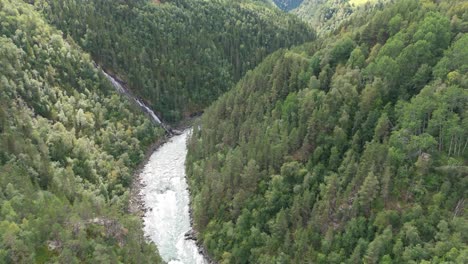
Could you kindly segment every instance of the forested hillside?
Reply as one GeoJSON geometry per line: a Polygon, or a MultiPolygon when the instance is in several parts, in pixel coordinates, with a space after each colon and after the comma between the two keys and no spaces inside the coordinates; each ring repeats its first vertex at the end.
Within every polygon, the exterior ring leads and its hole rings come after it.
{"type": "Polygon", "coordinates": [[[292,10],[293,9],[298,7],[303,1],[304,0],[273,0],[273,1],[277,6],[283,10],[288,11],[292,10]]]}
{"type": "Polygon", "coordinates": [[[319,35],[325,35],[333,32],[339,29],[339,26],[345,21],[354,13],[358,12],[360,14],[370,13],[377,8],[381,7],[386,3],[395,0],[304,0],[300,6],[290,12],[295,14],[312,25],[314,29],[316,29],[319,35]]]}
{"type": "Polygon", "coordinates": [[[227,1],[181,0],[153,1],[146,0],[130,1],[98,0],[94,1],[56,0],[38,0],[34,3],[49,19],[55,25],[92,55],[97,62],[126,81],[133,92],[144,99],[168,121],[176,121],[202,110],[231,87],[249,70],[262,61],[265,56],[281,47],[289,47],[313,38],[312,30],[294,16],[282,12],[258,1],[227,1]]]}
{"type": "Polygon", "coordinates": [[[270,56],[209,108],[194,129],[187,160],[187,169],[192,195],[194,223],[200,238],[211,255],[222,263],[468,263],[467,231],[468,223],[464,210],[468,187],[468,22],[468,7],[464,1],[431,1],[401,0],[374,13],[361,13],[341,28],[339,34],[290,50],[281,50],[270,56]]]}
{"type": "Polygon", "coordinates": [[[77,48],[70,39],[64,40],[59,32],[49,26],[30,5],[18,0],[0,0],[0,232],[0,263],[161,263],[156,247],[145,242],[140,219],[128,213],[128,189],[134,168],[142,161],[145,149],[157,138],[163,135],[162,129],[157,128],[133,106],[115,92],[112,86],[93,65],[90,57],[77,48]]]}

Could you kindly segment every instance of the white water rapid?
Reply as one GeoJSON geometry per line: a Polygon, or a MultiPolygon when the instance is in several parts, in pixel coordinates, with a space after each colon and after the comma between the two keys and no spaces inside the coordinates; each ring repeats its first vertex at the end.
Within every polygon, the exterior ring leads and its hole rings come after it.
{"type": "Polygon", "coordinates": [[[190,132],[186,130],[181,135],[175,136],[153,153],[141,173],[140,178],[144,186],[141,192],[145,206],[149,210],[145,213],[144,220],[144,229],[145,235],[149,236],[151,240],[155,242],[163,259],[170,264],[203,264],[208,263],[200,253],[195,241],[185,239],[185,234],[191,230],[189,210],[189,196],[185,174],[185,162],[187,150],[186,145],[187,138],[190,132]]]}

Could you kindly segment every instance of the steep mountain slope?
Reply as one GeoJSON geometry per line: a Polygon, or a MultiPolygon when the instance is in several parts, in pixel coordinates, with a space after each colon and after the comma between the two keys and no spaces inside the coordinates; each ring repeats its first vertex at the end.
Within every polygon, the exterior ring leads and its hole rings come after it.
{"type": "Polygon", "coordinates": [[[128,189],[133,170],[143,159],[144,151],[164,131],[154,127],[148,119],[116,93],[111,85],[94,67],[90,58],[79,49],[69,40],[65,41],[60,33],[46,24],[32,6],[17,0],[0,0],[0,220],[0,263],[161,263],[156,247],[145,243],[140,219],[127,213],[128,201],[128,189]]]}
{"type": "Polygon", "coordinates": [[[236,1],[172,0],[156,4],[149,0],[129,1],[102,0],[81,2],[73,1],[42,0],[36,2],[36,6],[46,14],[50,21],[67,34],[71,36],[101,64],[108,69],[112,70],[125,80],[136,94],[150,102],[152,108],[160,111],[166,120],[176,121],[193,113],[200,111],[228,89],[243,76],[245,72],[261,62],[266,55],[280,48],[300,44],[313,38],[313,31],[297,18],[262,3],[258,4],[248,0],[236,1]]]}
{"type": "Polygon", "coordinates": [[[281,50],[270,56],[206,111],[199,125],[195,127],[189,147],[187,167],[192,192],[195,225],[208,251],[223,263],[468,263],[467,230],[468,222],[464,213],[468,176],[468,37],[466,29],[467,8],[463,1],[441,1],[437,4],[427,1],[405,0],[390,5],[374,14],[361,14],[342,28],[341,33],[292,50],[281,50]]]}
{"type": "Polygon", "coordinates": [[[384,0],[304,0],[300,6],[292,11],[292,13],[296,14],[304,20],[308,22],[317,30],[318,34],[322,35],[330,33],[338,29],[342,22],[348,19],[354,12],[364,11],[369,14],[372,10],[383,6],[383,4],[390,1],[384,0]]]}
{"type": "Polygon", "coordinates": [[[273,2],[280,8],[283,10],[288,11],[289,11],[298,7],[304,1],[302,0],[274,0],[273,2]]]}

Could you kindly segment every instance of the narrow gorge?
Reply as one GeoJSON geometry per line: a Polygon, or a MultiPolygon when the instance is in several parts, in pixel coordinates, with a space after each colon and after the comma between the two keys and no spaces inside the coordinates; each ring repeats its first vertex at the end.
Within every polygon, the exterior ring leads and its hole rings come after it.
{"type": "Polygon", "coordinates": [[[170,264],[181,264],[185,263],[202,264],[208,263],[200,252],[192,234],[189,204],[190,200],[185,172],[185,160],[187,153],[186,143],[191,130],[187,129],[182,132],[169,128],[152,110],[139,99],[133,96],[129,90],[123,86],[123,83],[103,70],[102,72],[120,94],[125,95],[130,101],[134,101],[141,109],[141,111],[148,115],[154,123],[163,127],[167,134],[168,138],[167,142],[157,148],[150,157],[137,179],[141,182],[135,185],[142,187],[133,195],[141,195],[139,199],[144,209],[144,230],[145,236],[150,238],[157,246],[162,259],[170,264]]]}

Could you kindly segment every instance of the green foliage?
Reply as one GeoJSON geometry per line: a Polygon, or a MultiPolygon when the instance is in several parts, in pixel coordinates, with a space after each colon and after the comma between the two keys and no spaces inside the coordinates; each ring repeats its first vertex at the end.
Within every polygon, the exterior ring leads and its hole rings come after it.
{"type": "Polygon", "coordinates": [[[36,0],[36,5],[50,21],[92,55],[95,60],[105,68],[112,71],[125,81],[135,94],[144,99],[168,121],[173,122],[201,111],[222,94],[232,87],[247,71],[253,68],[270,53],[280,48],[300,44],[313,38],[313,34],[309,27],[297,18],[263,4],[256,4],[249,1],[230,1],[178,0],[155,3],[149,0],[139,1],[123,1],[103,0],[80,2],[73,0],[36,0]]]}
{"type": "Polygon", "coordinates": [[[187,171],[194,204],[195,227],[200,231],[203,242],[213,257],[223,263],[426,263],[464,263],[467,251],[464,208],[467,187],[468,131],[468,99],[466,34],[456,24],[450,22],[453,8],[459,8],[459,3],[405,0],[391,4],[373,13],[352,18],[341,33],[289,50],[280,50],[265,59],[255,70],[251,71],[230,91],[209,107],[194,130],[188,146],[187,171]]]}
{"type": "Polygon", "coordinates": [[[299,16],[299,17],[308,22],[316,29],[319,35],[326,35],[339,29],[341,24],[346,21],[355,13],[359,13],[362,11],[369,12],[372,10],[377,8],[387,2],[389,0],[305,0],[295,9],[291,11],[299,16]]]}
{"type": "Polygon", "coordinates": [[[296,8],[304,1],[302,0],[273,0],[274,3],[280,8],[286,11],[288,11],[296,8]]]}
{"type": "Polygon", "coordinates": [[[89,57],[71,43],[63,39],[60,33],[48,25],[30,4],[15,0],[0,0],[0,218],[0,263],[83,263],[87,262],[112,263],[161,263],[156,248],[144,242],[141,220],[128,213],[128,191],[133,169],[142,161],[144,149],[157,138],[163,136],[163,130],[154,127],[148,119],[116,93],[111,85],[94,67],[89,57]]]}

